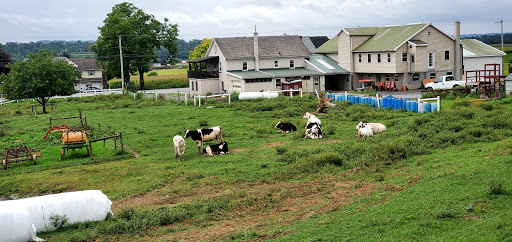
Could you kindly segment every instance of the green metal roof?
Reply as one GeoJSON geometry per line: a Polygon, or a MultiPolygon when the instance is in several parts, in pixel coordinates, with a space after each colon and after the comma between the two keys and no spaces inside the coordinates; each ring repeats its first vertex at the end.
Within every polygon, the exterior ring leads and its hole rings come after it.
{"type": "Polygon", "coordinates": [[[461,42],[464,46],[463,56],[465,57],[488,56],[501,56],[506,55],[505,53],[476,39],[462,39],[461,42]]]}
{"type": "Polygon", "coordinates": [[[267,73],[261,72],[262,71],[251,70],[247,71],[235,70],[233,71],[228,71],[228,73],[237,77],[241,77],[243,79],[247,79],[266,78],[273,78],[273,76],[267,73]]]}
{"type": "Polygon", "coordinates": [[[512,81],[512,74],[510,74],[503,80],[508,81],[512,81]]]}
{"type": "MultiPolygon", "coordinates": [[[[393,51],[406,41],[410,39],[423,28],[427,27],[431,23],[423,23],[421,24],[415,24],[398,26],[394,26],[374,28],[361,28],[345,29],[349,33],[357,31],[357,32],[370,33],[377,29],[374,35],[369,39],[355,49],[354,52],[386,51],[393,51]]],[[[361,34],[353,34],[356,35],[363,35],[361,34]]]]}
{"type": "Polygon", "coordinates": [[[314,53],[337,53],[338,51],[338,35],[336,35],[336,36],[326,42],[317,49],[316,49],[314,53]]]}
{"type": "Polygon", "coordinates": [[[288,69],[286,68],[282,68],[278,69],[261,69],[262,72],[268,73],[275,76],[276,77],[282,77],[301,76],[308,76],[319,75],[323,75],[322,73],[315,71],[303,68],[288,69]]]}
{"type": "Polygon", "coordinates": [[[348,32],[349,35],[375,35],[379,29],[379,27],[364,27],[360,28],[344,28],[345,31],[348,32]]]}
{"type": "Polygon", "coordinates": [[[317,68],[322,72],[326,74],[348,74],[349,72],[345,69],[340,66],[339,65],[336,61],[329,57],[325,55],[321,54],[312,54],[308,60],[311,64],[317,68]]]}

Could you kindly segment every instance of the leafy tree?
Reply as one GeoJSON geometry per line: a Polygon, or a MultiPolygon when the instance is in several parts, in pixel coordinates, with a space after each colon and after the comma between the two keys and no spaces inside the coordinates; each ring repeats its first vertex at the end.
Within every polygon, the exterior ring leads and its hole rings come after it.
{"type": "Polygon", "coordinates": [[[54,59],[55,54],[46,50],[42,50],[38,53],[29,53],[27,61],[18,61],[13,65],[11,64],[7,66],[11,69],[8,75],[2,74],[0,79],[3,83],[2,88],[7,98],[12,100],[17,99],[34,99],[43,106],[43,112],[46,113],[45,105],[51,97],[58,95],[70,95],[76,92],[73,85],[78,83],[81,76],[81,72],[75,69],[75,67],[64,60],[60,60],[54,59]]]}
{"type": "Polygon", "coordinates": [[[200,58],[204,57],[209,47],[212,40],[213,39],[210,39],[204,38],[202,42],[197,46],[195,47],[193,51],[190,51],[189,58],[191,60],[200,58]]]}
{"type": "Polygon", "coordinates": [[[149,62],[156,61],[155,48],[161,47],[167,49],[167,56],[171,61],[177,51],[177,46],[175,42],[178,33],[177,24],[168,24],[168,19],[164,19],[164,23],[157,21],[153,15],[149,15],[136,7],[131,3],[124,2],[116,5],[112,8],[112,12],[108,14],[103,26],[99,27],[100,35],[95,43],[91,48],[95,53],[97,59],[101,62],[108,77],[120,77],[119,38],[120,35],[123,54],[124,80],[125,84],[129,83],[130,75],[128,74],[138,72],[140,80],[140,87],[144,90],[144,72],[149,71],[149,62]]]}
{"type": "Polygon", "coordinates": [[[68,59],[72,57],[71,56],[66,49],[62,54],[62,56],[68,58],[68,59]]]}
{"type": "Polygon", "coordinates": [[[3,73],[7,73],[9,72],[9,68],[7,68],[7,65],[12,63],[12,60],[10,55],[4,51],[2,50],[2,46],[0,43],[0,75],[3,73]]]}

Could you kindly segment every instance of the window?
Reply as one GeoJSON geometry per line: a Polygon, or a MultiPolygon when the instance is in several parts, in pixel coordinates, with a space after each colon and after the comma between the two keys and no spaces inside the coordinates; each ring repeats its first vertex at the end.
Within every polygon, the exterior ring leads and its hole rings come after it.
{"type": "Polygon", "coordinates": [[[277,60],[274,61],[274,66],[275,68],[279,68],[279,61],[277,60]]]}
{"type": "Polygon", "coordinates": [[[431,35],[431,31],[427,31],[427,36],[430,37],[431,35]]]}
{"type": "Polygon", "coordinates": [[[432,79],[436,78],[436,73],[430,73],[430,79],[432,79]]]}
{"type": "Polygon", "coordinates": [[[391,53],[387,53],[387,59],[388,63],[391,62],[391,53]]]}
{"type": "Polygon", "coordinates": [[[95,70],[89,70],[88,73],[89,76],[94,76],[95,74],[95,70]]]}
{"type": "Polygon", "coordinates": [[[247,62],[243,62],[243,71],[247,71],[248,70],[248,66],[247,62]]]}
{"type": "Polygon", "coordinates": [[[377,60],[379,64],[381,61],[381,55],[379,52],[377,55],[377,60]]]}
{"type": "Polygon", "coordinates": [[[194,82],[191,82],[191,88],[193,92],[194,90],[194,82]]]}
{"type": "Polygon", "coordinates": [[[306,80],[310,80],[310,76],[305,76],[301,79],[306,80]]]}
{"type": "Polygon", "coordinates": [[[367,77],[367,79],[372,79],[372,74],[368,74],[367,77]]]}
{"type": "Polygon", "coordinates": [[[415,61],[415,56],[416,55],[412,54],[410,56],[411,63],[414,63],[415,61]]]}
{"type": "Polygon", "coordinates": [[[371,63],[371,53],[369,53],[368,56],[368,63],[371,63]]]}
{"type": "Polygon", "coordinates": [[[277,88],[281,88],[281,79],[276,79],[275,82],[275,87],[277,88]]]}
{"type": "Polygon", "coordinates": [[[429,52],[428,55],[428,68],[432,69],[435,68],[435,52],[429,52]]]}
{"type": "Polygon", "coordinates": [[[358,54],[358,61],[361,62],[362,62],[362,54],[358,54]]]}
{"type": "Polygon", "coordinates": [[[245,82],[247,83],[251,83],[266,82],[272,82],[272,79],[268,78],[258,78],[256,79],[246,79],[245,82]]]}
{"type": "Polygon", "coordinates": [[[224,82],[221,82],[221,91],[224,92],[224,82]]]}
{"type": "Polygon", "coordinates": [[[419,81],[420,79],[419,73],[414,73],[412,78],[414,82],[415,81],[419,81]]]}
{"type": "Polygon", "coordinates": [[[408,53],[404,52],[402,54],[402,62],[407,62],[407,54],[408,53]]]}
{"type": "Polygon", "coordinates": [[[314,84],[315,85],[319,85],[319,77],[314,77],[313,85],[314,84]]]}
{"type": "Polygon", "coordinates": [[[294,61],[295,60],[290,60],[290,68],[295,68],[294,61]]]}
{"type": "Polygon", "coordinates": [[[449,72],[448,70],[447,75],[453,75],[453,74],[450,70],[449,72]]]}
{"type": "Polygon", "coordinates": [[[444,52],[444,56],[445,60],[449,60],[450,58],[450,51],[449,50],[445,50],[444,52]]]}
{"type": "Polygon", "coordinates": [[[390,80],[390,78],[389,74],[386,74],[385,76],[385,80],[388,81],[390,80]]]}

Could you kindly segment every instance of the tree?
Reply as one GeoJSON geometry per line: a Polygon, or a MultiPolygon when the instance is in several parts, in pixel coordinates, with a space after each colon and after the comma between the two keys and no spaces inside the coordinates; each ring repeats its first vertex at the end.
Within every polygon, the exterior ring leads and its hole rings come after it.
{"type": "Polygon", "coordinates": [[[197,46],[195,47],[193,51],[190,51],[189,58],[191,60],[200,58],[204,57],[209,47],[212,40],[213,39],[210,39],[204,38],[201,43],[197,46]]]}
{"type": "Polygon", "coordinates": [[[95,53],[96,58],[100,61],[108,77],[121,77],[120,69],[119,46],[119,39],[121,39],[121,43],[123,55],[124,81],[127,85],[130,78],[129,74],[138,72],[140,80],[140,87],[144,90],[144,73],[149,71],[149,62],[156,61],[155,48],[166,48],[168,59],[172,60],[177,51],[176,40],[178,33],[177,24],[168,24],[168,19],[164,19],[164,23],[157,21],[153,15],[148,15],[136,7],[131,3],[124,2],[116,5],[112,8],[112,12],[108,14],[103,26],[98,28],[100,31],[100,36],[91,48],[95,53]]]}
{"type": "Polygon", "coordinates": [[[9,72],[9,68],[7,68],[8,65],[13,63],[10,55],[4,51],[2,50],[2,46],[0,43],[0,75],[3,73],[7,74],[9,72]]]}
{"type": "Polygon", "coordinates": [[[28,54],[28,59],[24,61],[18,61],[13,65],[11,64],[7,66],[11,69],[8,75],[2,74],[0,79],[3,83],[2,88],[7,98],[11,100],[20,99],[34,99],[43,106],[43,112],[46,113],[45,105],[51,97],[58,95],[70,95],[75,93],[74,85],[78,83],[81,76],[81,72],[75,69],[75,67],[64,60],[54,60],[55,54],[46,50],[42,50],[37,53],[32,53],[28,54]]]}

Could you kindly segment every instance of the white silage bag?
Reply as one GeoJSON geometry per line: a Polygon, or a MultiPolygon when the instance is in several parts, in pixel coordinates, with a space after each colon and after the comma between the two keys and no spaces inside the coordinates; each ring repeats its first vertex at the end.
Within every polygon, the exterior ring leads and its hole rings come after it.
{"type": "Polygon", "coordinates": [[[0,204],[0,242],[18,242],[16,241],[25,242],[31,240],[31,235],[32,224],[30,220],[30,216],[27,208],[12,201],[2,201],[0,204]]]}
{"type": "Polygon", "coordinates": [[[16,200],[20,204],[26,207],[30,215],[31,222],[35,227],[37,231],[51,231],[57,229],[52,225],[52,221],[50,218],[55,215],[62,216],[66,216],[69,224],[88,221],[100,221],[105,219],[107,214],[111,212],[111,207],[112,203],[105,194],[104,194],[99,190],[85,190],[87,191],[66,192],[68,193],[55,194],[16,200]]]}

